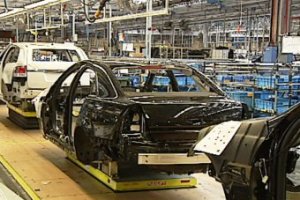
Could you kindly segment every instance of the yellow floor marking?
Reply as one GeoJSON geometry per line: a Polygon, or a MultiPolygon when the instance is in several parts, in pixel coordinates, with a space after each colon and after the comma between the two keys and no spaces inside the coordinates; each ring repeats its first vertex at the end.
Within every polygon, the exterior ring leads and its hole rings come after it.
{"type": "Polygon", "coordinates": [[[28,184],[19,174],[3,157],[3,156],[0,155],[0,161],[1,163],[6,169],[14,178],[18,183],[25,191],[30,197],[33,200],[40,200],[39,196],[36,193],[28,184]]]}

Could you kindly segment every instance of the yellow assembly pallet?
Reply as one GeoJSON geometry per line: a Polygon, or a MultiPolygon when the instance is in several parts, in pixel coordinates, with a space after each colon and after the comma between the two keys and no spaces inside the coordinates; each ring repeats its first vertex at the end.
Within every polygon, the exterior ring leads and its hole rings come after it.
{"type": "Polygon", "coordinates": [[[67,157],[73,162],[81,168],[110,188],[114,191],[117,192],[135,191],[146,190],[172,189],[185,188],[191,188],[196,186],[197,182],[196,178],[190,176],[174,175],[162,175],[162,174],[154,176],[144,176],[144,179],[139,178],[135,179],[133,173],[131,178],[126,180],[121,178],[117,179],[112,178],[105,173],[89,165],[85,165],[76,159],[74,155],[70,153],[67,153],[67,157]]]}
{"type": "Polygon", "coordinates": [[[20,115],[26,117],[36,117],[36,112],[28,111],[24,111],[21,109],[14,106],[10,104],[7,104],[7,107],[20,115]]]}
{"type": "Polygon", "coordinates": [[[36,117],[36,112],[30,111],[24,111],[21,109],[13,105],[7,103],[7,105],[9,113],[9,119],[19,126],[25,129],[34,129],[39,128],[38,120],[36,117]]]}

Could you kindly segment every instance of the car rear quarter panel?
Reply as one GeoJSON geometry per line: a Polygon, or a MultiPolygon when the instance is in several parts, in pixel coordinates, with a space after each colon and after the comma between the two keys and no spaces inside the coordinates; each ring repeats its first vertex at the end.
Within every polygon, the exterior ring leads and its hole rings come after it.
{"type": "MultiPolygon", "coordinates": [[[[83,127],[91,130],[94,136],[102,139],[113,140],[116,132],[119,131],[121,120],[122,114],[128,105],[128,103],[121,102],[114,99],[87,99],[83,105],[80,114],[76,127],[83,127]]],[[[76,135],[76,129],[75,132],[76,135]]]]}

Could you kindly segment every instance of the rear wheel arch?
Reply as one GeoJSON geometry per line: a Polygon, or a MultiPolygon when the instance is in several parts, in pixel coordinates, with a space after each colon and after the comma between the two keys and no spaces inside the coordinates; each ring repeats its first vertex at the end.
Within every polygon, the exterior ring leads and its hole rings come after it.
{"type": "Polygon", "coordinates": [[[89,130],[81,126],[77,126],[74,131],[74,148],[76,156],[78,160],[85,164],[89,164],[96,159],[97,159],[97,154],[95,146],[95,143],[93,143],[93,139],[95,139],[95,137],[93,137],[89,130]]]}

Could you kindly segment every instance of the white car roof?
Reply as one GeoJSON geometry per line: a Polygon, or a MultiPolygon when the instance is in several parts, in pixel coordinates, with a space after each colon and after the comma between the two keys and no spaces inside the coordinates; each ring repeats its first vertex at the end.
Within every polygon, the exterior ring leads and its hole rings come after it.
{"type": "Polygon", "coordinates": [[[79,49],[72,43],[39,43],[41,42],[37,43],[22,42],[20,43],[13,43],[13,45],[15,45],[21,48],[32,48],[30,49],[39,48],[47,48],[64,49],[79,49]]]}

